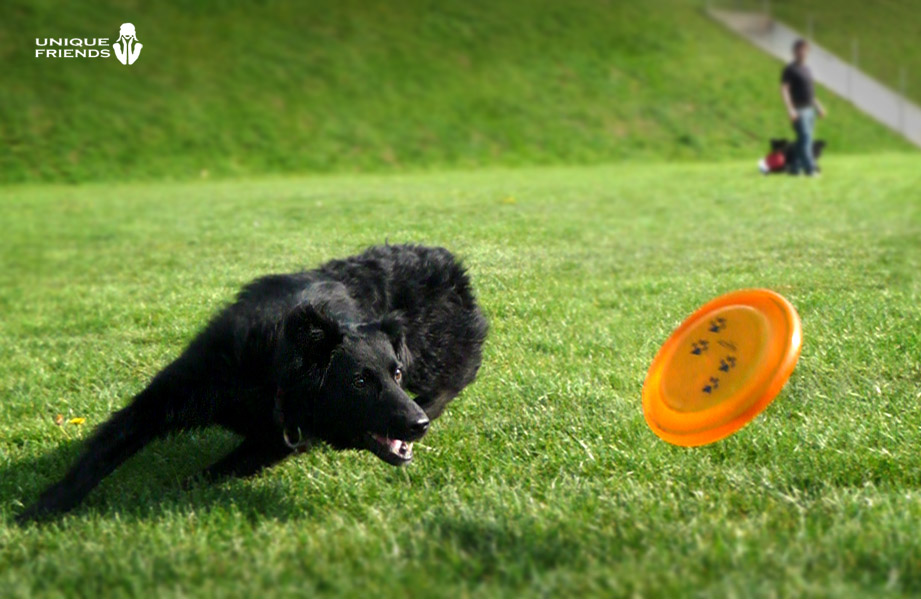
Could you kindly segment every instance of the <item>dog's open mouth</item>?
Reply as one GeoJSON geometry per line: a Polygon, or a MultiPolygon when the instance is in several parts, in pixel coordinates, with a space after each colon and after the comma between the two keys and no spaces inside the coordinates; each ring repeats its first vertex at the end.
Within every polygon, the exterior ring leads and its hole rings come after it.
{"type": "Polygon", "coordinates": [[[413,454],[413,443],[404,441],[399,439],[393,439],[373,433],[368,433],[368,444],[370,451],[386,462],[392,465],[403,465],[408,463],[412,460],[413,454]]]}

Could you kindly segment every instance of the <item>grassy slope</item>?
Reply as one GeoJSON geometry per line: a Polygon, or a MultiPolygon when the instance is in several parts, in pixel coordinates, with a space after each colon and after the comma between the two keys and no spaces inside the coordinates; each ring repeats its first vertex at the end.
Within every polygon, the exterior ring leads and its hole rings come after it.
{"type": "Polygon", "coordinates": [[[809,16],[813,19],[815,40],[848,60],[852,57],[852,39],[859,39],[859,65],[864,69],[892,87],[900,89],[900,67],[907,68],[908,78],[907,94],[916,102],[921,103],[921,19],[919,13],[921,6],[916,0],[888,0],[869,2],[862,0],[774,0],[771,7],[777,16],[803,32],[808,30],[809,16]]]}
{"type": "Polygon", "coordinates": [[[493,171],[479,173],[283,179],[218,183],[8,187],[0,260],[0,591],[5,598],[36,596],[293,596],[396,597],[640,595],[647,597],[733,596],[898,597],[921,593],[921,412],[917,410],[921,355],[921,214],[916,195],[921,179],[913,156],[830,159],[823,180],[755,177],[750,163],[493,171]],[[230,447],[233,440],[217,432],[183,435],[150,448],[104,483],[81,510],[53,525],[18,529],[9,519],[74,458],[80,438],[142,385],[242,283],[266,271],[293,269],[357,250],[385,238],[447,244],[466,257],[493,328],[481,377],[436,425],[411,467],[395,471],[371,456],[320,451],[286,463],[253,480],[180,490],[176,483],[230,447]],[[747,286],[772,286],[791,298],[804,319],[805,345],[798,369],[776,403],[749,428],[713,446],[688,451],[657,441],[642,421],[639,398],[642,377],[657,347],[685,314],[716,293],[747,286]],[[56,428],[53,414],[88,417],[85,427],[56,428]]]}
{"type": "MultiPolygon", "coordinates": [[[[584,0],[562,3],[409,0],[405,2],[318,0],[312,2],[232,3],[220,1],[135,3],[128,9],[115,0],[62,4],[57,0],[9,0],[0,9],[0,181],[73,181],[308,171],[396,169],[495,164],[597,163],[619,159],[724,158],[761,156],[770,136],[789,135],[777,95],[777,64],[704,17],[698,0],[657,0],[652,3],[584,0]],[[53,60],[33,58],[35,36],[114,36],[122,19],[133,21],[145,47],[138,63],[127,69],[113,60],[53,60]]],[[[835,119],[820,131],[835,151],[903,149],[903,143],[841,102],[829,100],[835,119]]]]}

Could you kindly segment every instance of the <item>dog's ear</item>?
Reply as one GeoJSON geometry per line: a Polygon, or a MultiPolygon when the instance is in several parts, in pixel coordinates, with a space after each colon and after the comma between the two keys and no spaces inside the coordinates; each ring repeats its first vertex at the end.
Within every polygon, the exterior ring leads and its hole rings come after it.
{"type": "Polygon", "coordinates": [[[391,312],[380,321],[380,330],[386,334],[390,340],[398,359],[405,368],[411,363],[412,357],[405,340],[405,322],[401,313],[397,312],[391,312]]]}
{"type": "Polygon", "coordinates": [[[304,303],[292,309],[286,317],[284,323],[284,336],[308,362],[316,363],[325,361],[336,347],[342,342],[344,335],[337,321],[332,318],[320,309],[308,303],[304,303]]]}

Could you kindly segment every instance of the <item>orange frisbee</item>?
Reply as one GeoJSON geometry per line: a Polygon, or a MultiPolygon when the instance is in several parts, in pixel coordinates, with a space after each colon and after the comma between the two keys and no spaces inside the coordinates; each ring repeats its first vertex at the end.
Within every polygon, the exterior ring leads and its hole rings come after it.
{"type": "Polygon", "coordinates": [[[663,440],[682,446],[698,446],[714,442],[735,433],[766,408],[780,391],[793,371],[801,351],[802,333],[801,323],[795,308],[781,295],[766,289],[736,291],[719,297],[699,308],[676,329],[663,345],[652,362],[643,387],[643,411],[648,425],[663,440]]]}

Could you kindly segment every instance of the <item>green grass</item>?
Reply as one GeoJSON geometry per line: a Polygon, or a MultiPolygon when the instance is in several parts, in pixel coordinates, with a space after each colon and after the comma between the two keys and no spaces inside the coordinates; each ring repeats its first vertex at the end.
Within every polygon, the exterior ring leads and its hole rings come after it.
{"type": "Polygon", "coordinates": [[[773,13],[802,32],[808,31],[810,17],[813,24],[813,33],[816,41],[850,61],[853,53],[852,43],[856,39],[858,43],[858,62],[860,67],[895,89],[901,90],[900,68],[906,69],[906,94],[916,102],[921,103],[921,21],[918,17],[920,6],[915,0],[888,0],[873,2],[862,0],[773,0],[772,5],[773,13]]]}
{"type": "Polygon", "coordinates": [[[921,410],[921,279],[920,171],[912,154],[828,159],[824,179],[760,178],[750,161],[712,165],[637,165],[352,177],[268,178],[228,182],[5,187],[0,273],[0,597],[531,597],[906,597],[921,594],[921,410]],[[481,376],[435,425],[409,467],[395,470],[368,454],[319,451],[293,459],[254,479],[181,490],[177,483],[233,445],[230,435],[214,431],[177,436],[148,448],[103,483],[79,510],[51,524],[19,528],[11,518],[73,460],[84,436],[177,354],[198,327],[246,281],[265,272],[286,271],[350,253],[385,239],[445,244],[465,257],[492,327],[481,376]],[[749,286],[769,286],[788,296],[803,317],[805,342],[799,366],[775,403],[741,433],[711,446],[684,450],[659,441],[643,423],[639,397],[645,371],[659,344],[690,310],[718,293],[749,286]],[[54,426],[56,413],[87,418],[85,426],[54,426]]]}
{"type": "MultiPolygon", "coordinates": [[[[6,0],[0,14],[0,182],[182,179],[274,173],[346,171],[409,171],[489,165],[576,164],[647,160],[739,158],[764,154],[769,137],[792,136],[777,93],[778,64],[704,15],[702,0],[657,0],[650,2],[575,0],[564,3],[474,0],[408,1],[329,0],[232,3],[218,0],[125,3],[112,0],[63,4],[58,0],[6,0]],[[132,21],[144,46],[139,62],[128,68],[111,59],[36,59],[34,38],[115,36],[122,21],[132,21]]],[[[836,153],[906,149],[906,143],[826,92],[833,119],[819,131],[836,153]]]]}

